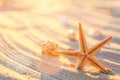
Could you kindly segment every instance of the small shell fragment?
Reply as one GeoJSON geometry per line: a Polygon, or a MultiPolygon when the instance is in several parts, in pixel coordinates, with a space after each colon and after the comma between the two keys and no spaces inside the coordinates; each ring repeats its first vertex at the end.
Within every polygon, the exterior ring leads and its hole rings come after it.
{"type": "Polygon", "coordinates": [[[67,38],[72,41],[75,41],[76,39],[76,32],[72,29],[68,29],[67,32],[67,38]]]}
{"type": "Polygon", "coordinates": [[[51,41],[46,41],[48,42],[44,42],[41,47],[41,50],[43,54],[46,54],[52,56],[57,56],[51,53],[53,51],[57,51],[58,49],[58,44],[51,41]]]}

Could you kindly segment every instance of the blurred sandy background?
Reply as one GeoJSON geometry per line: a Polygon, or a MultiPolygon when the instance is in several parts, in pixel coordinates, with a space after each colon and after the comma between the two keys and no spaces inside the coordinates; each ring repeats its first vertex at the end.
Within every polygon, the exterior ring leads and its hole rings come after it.
{"type": "MultiPolygon", "coordinates": [[[[119,25],[120,23],[120,1],[118,0],[0,0],[0,79],[3,80],[81,80],[120,80],[120,35],[119,37],[120,31],[119,25]],[[41,55],[41,51],[40,50],[42,42],[49,40],[52,40],[59,43],[60,49],[65,49],[71,47],[78,49],[78,42],[76,41],[71,41],[66,37],[67,33],[67,30],[72,29],[76,32],[76,36],[77,35],[78,27],[78,22],[81,22],[83,26],[84,31],[86,35],[88,46],[91,46],[95,44],[106,37],[110,35],[114,37],[113,38],[112,41],[107,44],[95,57],[104,65],[111,70],[112,74],[105,74],[101,73],[97,70],[92,67],[86,67],[86,71],[76,70],[69,68],[65,66],[60,62],[58,58],[51,57],[43,55],[41,55]]],[[[62,59],[60,60],[69,63],[71,62],[68,59],[64,58],[59,58],[62,59]]]]}

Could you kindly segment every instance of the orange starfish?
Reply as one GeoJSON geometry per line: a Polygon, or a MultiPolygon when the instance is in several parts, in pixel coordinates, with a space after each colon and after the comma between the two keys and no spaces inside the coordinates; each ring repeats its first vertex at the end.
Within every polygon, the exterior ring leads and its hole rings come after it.
{"type": "Polygon", "coordinates": [[[79,69],[77,68],[83,69],[86,63],[87,64],[88,63],[93,66],[100,70],[102,72],[106,73],[109,71],[106,69],[105,68],[99,61],[95,59],[94,55],[109,41],[113,38],[111,36],[105,39],[99,43],[94,46],[90,48],[87,47],[86,39],[85,38],[82,28],[81,24],[79,22],[79,49],[81,49],[76,51],[72,50],[68,50],[64,51],[66,50],[62,51],[52,51],[52,55],[55,55],[53,54],[58,55],[62,55],[70,57],[77,59],[77,64],[76,62],[75,68],[79,69]]]}

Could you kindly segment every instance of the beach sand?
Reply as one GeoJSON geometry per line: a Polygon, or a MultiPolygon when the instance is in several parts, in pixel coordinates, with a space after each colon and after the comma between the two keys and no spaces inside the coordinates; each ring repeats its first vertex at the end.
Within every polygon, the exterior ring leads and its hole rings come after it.
{"type": "Polygon", "coordinates": [[[116,1],[112,0],[111,1],[91,0],[91,2],[90,2],[86,0],[80,0],[82,1],[76,0],[72,1],[68,0],[64,1],[60,0],[41,0],[43,1],[36,0],[33,2],[30,0],[31,4],[30,2],[27,6],[28,0],[24,2],[23,3],[18,0],[18,2],[13,0],[11,4],[8,4],[10,0],[5,0],[6,2],[3,1],[1,4],[0,13],[0,80],[120,80],[120,35],[120,30],[119,26],[120,22],[120,16],[119,12],[120,6],[120,1],[116,1]],[[96,44],[100,41],[109,36],[112,36],[113,38],[110,42],[105,45],[95,56],[97,60],[101,63],[108,69],[110,70],[108,74],[101,73],[100,71],[93,67],[89,65],[86,65],[85,70],[78,70],[69,67],[66,65],[72,62],[75,63],[76,61],[75,60],[64,57],[53,57],[41,54],[41,46],[44,41],[48,41],[51,40],[59,44],[59,49],[64,49],[71,48],[71,47],[77,50],[79,46],[78,45],[78,23],[81,22],[84,30],[87,41],[88,46],[90,47],[96,44]],[[67,32],[69,29],[73,29],[76,33],[76,41],[72,41],[67,38],[67,32]],[[20,5],[16,5],[14,4],[19,4],[20,5]]]}

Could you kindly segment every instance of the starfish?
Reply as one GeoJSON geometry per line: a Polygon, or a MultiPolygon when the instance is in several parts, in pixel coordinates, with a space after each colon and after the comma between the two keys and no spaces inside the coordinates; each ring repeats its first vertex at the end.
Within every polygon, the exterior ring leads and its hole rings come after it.
{"type": "Polygon", "coordinates": [[[112,39],[112,36],[109,37],[100,42],[94,46],[90,48],[88,48],[86,41],[85,36],[83,32],[81,24],[79,22],[79,50],[68,50],[54,51],[51,52],[53,56],[54,55],[61,55],[69,57],[74,58],[77,60],[77,63],[73,66],[77,69],[83,69],[87,63],[88,64],[89,64],[98,69],[102,72],[104,73],[108,73],[108,70],[97,60],[94,56],[104,45],[112,39]]]}

